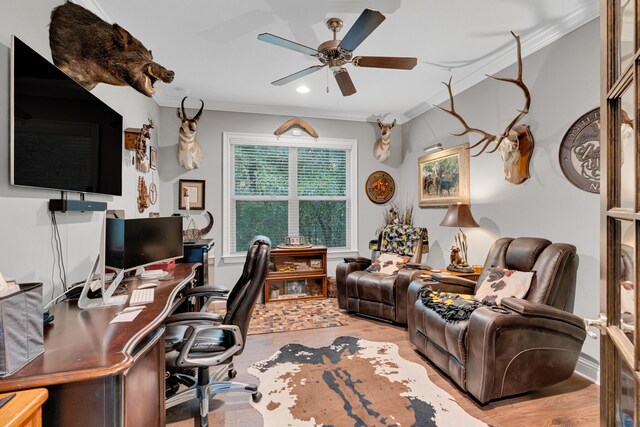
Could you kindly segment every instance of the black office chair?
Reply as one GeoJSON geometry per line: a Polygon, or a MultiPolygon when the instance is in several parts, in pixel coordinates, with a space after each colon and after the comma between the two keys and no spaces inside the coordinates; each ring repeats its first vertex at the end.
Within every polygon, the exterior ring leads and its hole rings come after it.
{"type": "Polygon", "coordinates": [[[236,373],[232,363],[233,357],[242,353],[253,309],[263,285],[267,272],[271,247],[266,241],[258,240],[250,247],[241,278],[227,297],[227,311],[224,317],[216,313],[200,312],[179,313],[166,319],[165,345],[166,353],[166,365],[170,375],[167,383],[179,383],[185,385],[186,389],[180,390],[166,399],[166,409],[196,398],[200,401],[200,426],[208,426],[209,398],[216,394],[226,392],[246,392],[251,394],[254,402],[259,402],[262,396],[256,385],[229,381],[236,373]],[[220,368],[211,375],[211,367],[220,368]],[[195,369],[196,375],[192,374],[195,369]]]}

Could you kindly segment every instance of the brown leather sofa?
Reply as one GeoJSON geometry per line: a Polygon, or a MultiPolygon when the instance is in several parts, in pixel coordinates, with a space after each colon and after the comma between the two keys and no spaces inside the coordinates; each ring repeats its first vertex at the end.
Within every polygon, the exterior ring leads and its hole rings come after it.
{"type": "Polygon", "coordinates": [[[372,241],[373,248],[372,259],[376,258],[379,252],[391,252],[412,257],[411,262],[396,275],[390,275],[374,272],[364,271],[373,261],[364,257],[352,258],[346,258],[344,263],[339,264],[336,270],[336,279],[338,302],[340,308],[356,313],[379,318],[401,324],[407,324],[407,291],[410,283],[420,275],[426,273],[430,267],[420,264],[421,256],[428,251],[428,237],[427,230],[423,228],[397,225],[393,225],[383,228],[377,241],[372,241]],[[408,242],[403,238],[397,238],[398,234],[403,235],[408,231],[414,234],[408,242]]]}
{"type": "Polygon", "coordinates": [[[448,292],[473,294],[485,278],[491,265],[522,271],[536,271],[525,299],[507,298],[502,300],[502,310],[483,307],[476,309],[468,320],[447,322],[433,310],[426,307],[418,297],[418,292],[428,283],[414,280],[408,291],[408,329],[411,343],[435,365],[447,374],[463,390],[475,397],[480,403],[545,387],[567,379],[573,374],[586,334],[582,319],[566,311],[571,307],[576,278],[577,259],[575,246],[553,242],[538,238],[501,238],[495,242],[488,255],[482,272],[477,283],[463,279],[456,279],[457,284],[432,283],[432,288],[448,292]]]}

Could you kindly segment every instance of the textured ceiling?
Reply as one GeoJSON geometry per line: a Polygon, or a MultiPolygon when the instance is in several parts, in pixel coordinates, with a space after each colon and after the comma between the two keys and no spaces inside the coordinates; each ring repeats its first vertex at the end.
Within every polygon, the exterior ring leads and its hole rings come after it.
{"type": "MultiPolygon", "coordinates": [[[[524,55],[530,54],[598,16],[598,0],[380,0],[376,1],[340,0],[254,0],[232,1],[193,0],[181,2],[142,0],[76,0],[109,21],[119,23],[151,49],[157,62],[176,72],[175,81],[168,85],[158,83],[155,99],[162,106],[178,106],[183,96],[204,99],[207,109],[213,109],[356,120],[395,119],[405,122],[447,98],[441,82],[453,75],[454,91],[458,93],[482,80],[485,73],[494,73],[515,62],[515,44],[509,30],[521,35],[524,55]],[[323,70],[281,87],[273,86],[270,82],[318,63],[317,59],[256,40],[258,33],[268,32],[314,48],[332,37],[324,22],[332,16],[344,20],[344,29],[337,36],[344,35],[365,8],[379,9],[387,18],[355,51],[355,55],[412,56],[418,57],[418,65],[411,71],[347,67],[358,92],[350,97],[342,97],[333,77],[323,70]],[[302,83],[312,90],[306,94],[299,94],[295,90],[302,83]]],[[[188,106],[196,107],[200,103],[194,98],[188,106]]]]}

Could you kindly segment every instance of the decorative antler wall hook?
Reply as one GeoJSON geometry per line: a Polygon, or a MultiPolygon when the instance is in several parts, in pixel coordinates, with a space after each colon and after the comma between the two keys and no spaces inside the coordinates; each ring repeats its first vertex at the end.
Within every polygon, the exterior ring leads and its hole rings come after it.
{"type": "Polygon", "coordinates": [[[478,128],[471,128],[460,114],[456,112],[450,78],[448,83],[442,82],[447,88],[450,100],[450,110],[436,105],[436,107],[458,119],[465,129],[461,132],[452,134],[456,137],[471,133],[479,134],[482,138],[470,146],[470,150],[483,144],[479,152],[470,156],[476,157],[485,152],[490,153],[498,151],[504,163],[505,179],[509,182],[516,184],[522,183],[529,178],[529,164],[534,144],[533,137],[527,125],[522,125],[515,129],[516,124],[528,113],[531,102],[531,93],[523,81],[522,74],[522,59],[520,38],[515,33],[511,32],[516,41],[517,49],[517,59],[518,67],[517,78],[507,78],[492,76],[487,76],[493,79],[514,84],[523,91],[526,103],[501,134],[496,135],[488,133],[478,128]],[[486,151],[492,143],[496,143],[494,148],[486,151]]]}

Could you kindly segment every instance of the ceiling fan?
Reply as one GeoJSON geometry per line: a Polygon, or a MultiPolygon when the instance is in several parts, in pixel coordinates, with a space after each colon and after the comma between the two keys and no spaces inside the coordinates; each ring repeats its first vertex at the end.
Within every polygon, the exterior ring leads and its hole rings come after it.
{"type": "Polygon", "coordinates": [[[323,64],[309,67],[280,79],[272,82],[273,85],[280,86],[315,72],[327,66],[332,71],[343,96],[349,96],[357,92],[344,64],[350,63],[357,67],[365,67],[410,70],[415,67],[418,59],[411,57],[353,56],[353,51],[385,20],[385,16],[377,10],[365,9],[342,40],[338,40],[336,36],[343,26],[342,20],[335,18],[328,19],[326,25],[333,33],[333,39],[322,43],[315,49],[283,38],[269,33],[258,34],[258,40],[263,41],[317,58],[323,64]]]}

